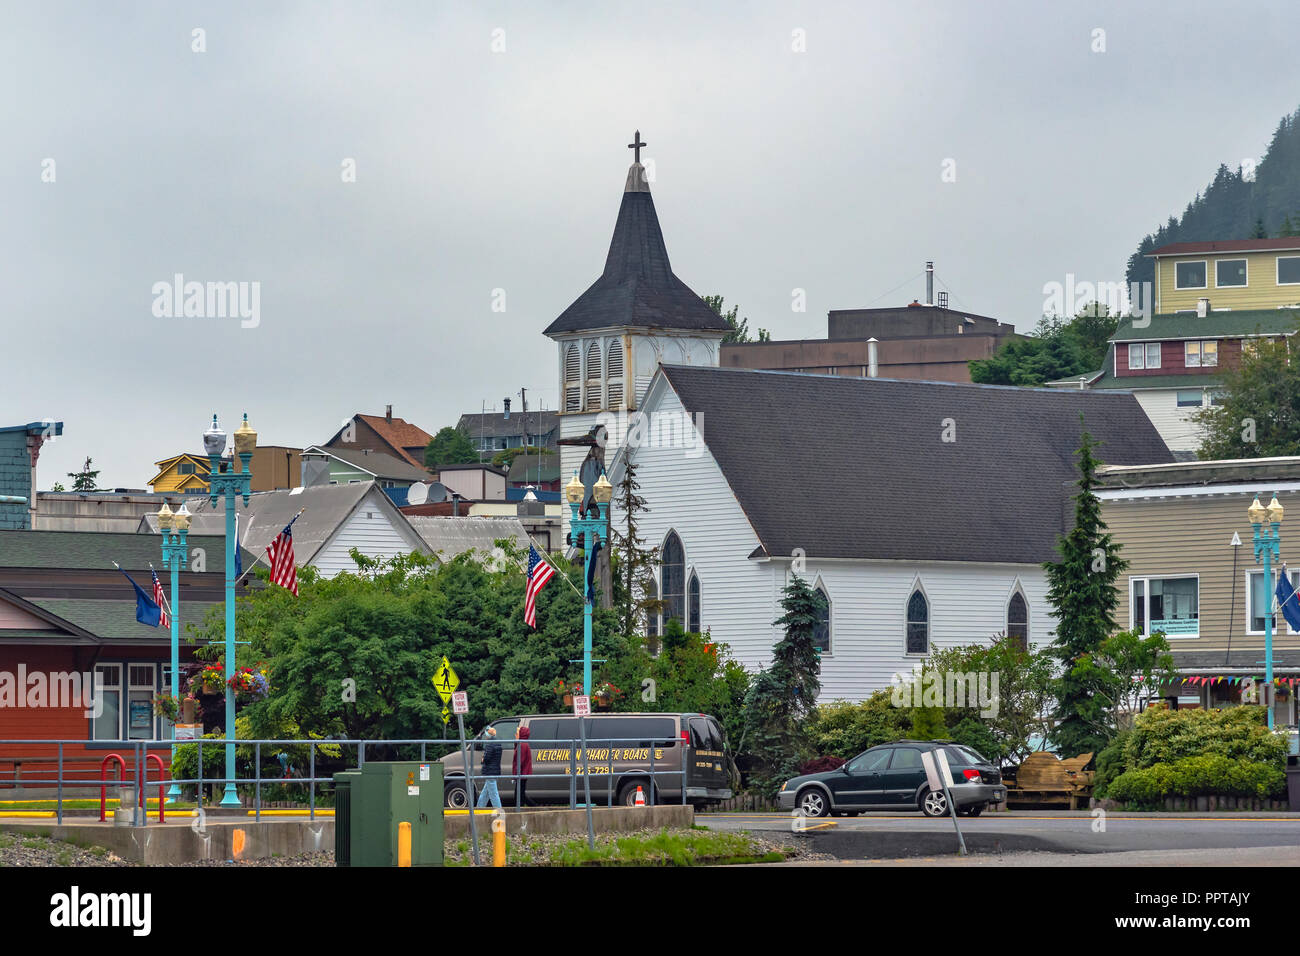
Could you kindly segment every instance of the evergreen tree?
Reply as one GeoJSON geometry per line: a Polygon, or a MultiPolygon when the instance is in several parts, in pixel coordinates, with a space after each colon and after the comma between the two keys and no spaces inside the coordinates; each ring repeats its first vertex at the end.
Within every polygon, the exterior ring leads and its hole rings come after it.
{"type": "Polygon", "coordinates": [[[826,608],[824,596],[795,574],[785,589],[781,605],[785,614],[773,623],[785,629],[784,637],[774,646],[772,664],[753,679],[745,703],[745,729],[736,751],[747,753],[751,785],[763,793],[773,795],[783,781],[797,774],[799,765],[811,755],[807,724],[815,709],[817,696],[820,691],[818,650],[814,642],[814,631],[826,608]]]}
{"type": "Polygon", "coordinates": [[[466,429],[453,426],[445,426],[433,437],[425,449],[424,462],[426,467],[433,468],[444,465],[475,463],[481,460],[466,429]]]}
{"type": "Polygon", "coordinates": [[[1260,239],[1269,237],[1262,217],[1259,218],[1257,218],[1252,238],[1260,239]]]}
{"type": "Polygon", "coordinates": [[[100,471],[91,469],[92,459],[87,457],[80,472],[66,474],[73,479],[72,492],[93,492],[98,490],[96,480],[100,471]]]}
{"type": "MultiPolygon", "coordinates": [[[[702,296],[708,307],[721,317],[731,326],[731,330],[723,338],[721,344],[738,343],[745,343],[753,341],[748,330],[748,318],[740,318],[738,305],[733,305],[732,309],[726,312],[723,311],[724,297],[719,295],[702,296]]],[[[767,341],[766,331],[759,329],[759,341],[767,341]]]]}
{"type": "Polygon", "coordinates": [[[1093,692],[1097,689],[1095,676],[1077,664],[1096,655],[1116,626],[1114,616],[1119,600],[1115,584],[1128,562],[1119,557],[1120,546],[1114,543],[1101,517],[1101,504],[1094,491],[1098,483],[1096,472],[1101,462],[1093,455],[1096,444],[1089,432],[1083,429],[1078,456],[1080,474],[1073,530],[1058,542],[1059,561],[1044,563],[1049,585],[1047,597],[1057,621],[1055,639],[1048,652],[1062,665],[1062,673],[1056,684],[1056,705],[1050,738],[1064,757],[1102,750],[1111,735],[1105,699],[1093,692]]]}
{"type": "Polygon", "coordinates": [[[616,585],[614,604],[618,610],[622,635],[626,640],[645,634],[648,616],[660,613],[664,602],[655,597],[653,571],[659,559],[658,547],[648,547],[639,533],[640,516],[649,511],[644,499],[638,493],[640,486],[636,479],[636,464],[629,461],[616,490],[615,503],[623,519],[622,532],[611,522],[616,585]]]}

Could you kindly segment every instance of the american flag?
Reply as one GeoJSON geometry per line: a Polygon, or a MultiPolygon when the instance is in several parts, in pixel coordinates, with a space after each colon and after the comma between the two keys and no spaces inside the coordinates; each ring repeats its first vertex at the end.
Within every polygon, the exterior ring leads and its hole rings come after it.
{"type": "Polygon", "coordinates": [[[528,563],[525,608],[525,622],[531,627],[536,628],[536,596],[554,574],[556,569],[544,560],[534,547],[530,543],[528,563]]]}
{"type": "Polygon", "coordinates": [[[163,588],[159,579],[155,571],[151,567],[151,571],[153,586],[153,600],[159,606],[160,612],[159,627],[170,627],[170,621],[168,610],[163,588]]]}
{"type": "Polygon", "coordinates": [[[298,518],[297,514],[285,527],[281,534],[268,545],[267,551],[271,572],[270,578],[272,582],[290,591],[297,597],[296,565],[292,541],[291,526],[298,518]]]}

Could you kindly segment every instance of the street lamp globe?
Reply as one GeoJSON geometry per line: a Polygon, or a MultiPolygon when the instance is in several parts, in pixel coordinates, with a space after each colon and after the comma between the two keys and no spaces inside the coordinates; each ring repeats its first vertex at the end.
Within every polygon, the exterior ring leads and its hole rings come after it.
{"type": "Polygon", "coordinates": [[[211,425],[203,436],[205,452],[210,456],[219,456],[225,448],[226,442],[226,435],[218,423],[217,416],[214,412],[211,425]]]}
{"type": "Polygon", "coordinates": [[[245,413],[241,424],[234,434],[234,441],[236,452],[241,455],[252,454],[256,446],[257,434],[248,423],[247,414],[245,413]]]}
{"type": "Polygon", "coordinates": [[[1283,519],[1284,511],[1283,507],[1278,500],[1275,493],[1268,506],[1267,512],[1269,521],[1275,524],[1280,524],[1283,519]]]}
{"type": "Polygon", "coordinates": [[[603,471],[593,487],[593,495],[596,501],[600,504],[608,504],[611,500],[613,488],[603,471]]]}
{"type": "Polygon", "coordinates": [[[173,512],[165,501],[157,514],[158,523],[161,531],[166,532],[172,530],[174,517],[173,512]]]}
{"type": "Polygon", "coordinates": [[[174,526],[177,531],[188,531],[192,516],[183,501],[178,511],[173,515],[174,526]]]}
{"type": "Polygon", "coordinates": [[[584,487],[578,476],[577,472],[575,471],[570,481],[565,487],[565,493],[567,501],[571,504],[580,504],[584,495],[584,487]]]}
{"type": "Polygon", "coordinates": [[[1251,523],[1255,525],[1259,525],[1264,522],[1267,515],[1266,509],[1261,504],[1257,495],[1254,500],[1248,511],[1248,516],[1251,523]]]}

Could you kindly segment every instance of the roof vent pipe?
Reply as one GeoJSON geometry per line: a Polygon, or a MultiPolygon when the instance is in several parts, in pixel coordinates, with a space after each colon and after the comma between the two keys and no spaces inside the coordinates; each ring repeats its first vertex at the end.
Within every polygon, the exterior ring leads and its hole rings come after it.
{"type": "Polygon", "coordinates": [[[934,288],[934,274],[933,261],[926,261],[926,300],[925,304],[932,307],[934,303],[933,286],[934,288]]]}
{"type": "Polygon", "coordinates": [[[1210,300],[1206,297],[1198,298],[1197,307],[1197,314],[1198,318],[1206,318],[1210,309],[1210,300]]]}
{"type": "Polygon", "coordinates": [[[868,377],[874,378],[878,376],[878,364],[877,339],[874,337],[868,340],[868,377]]]}

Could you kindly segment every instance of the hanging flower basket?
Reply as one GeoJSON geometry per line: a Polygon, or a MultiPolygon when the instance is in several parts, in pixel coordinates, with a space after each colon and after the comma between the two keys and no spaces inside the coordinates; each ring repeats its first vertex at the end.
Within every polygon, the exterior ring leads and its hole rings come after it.
{"type": "Polygon", "coordinates": [[[241,703],[249,703],[264,699],[269,694],[269,684],[265,670],[248,667],[237,668],[227,684],[234,693],[236,700],[241,703]]]}
{"type": "Polygon", "coordinates": [[[220,665],[207,665],[191,678],[190,689],[193,696],[206,695],[223,695],[225,688],[224,668],[220,665]]]}

